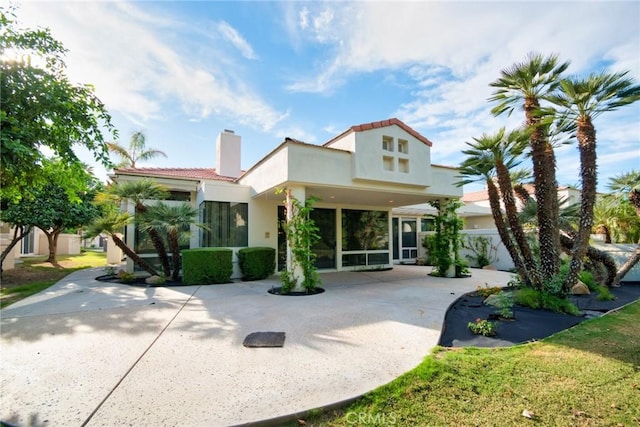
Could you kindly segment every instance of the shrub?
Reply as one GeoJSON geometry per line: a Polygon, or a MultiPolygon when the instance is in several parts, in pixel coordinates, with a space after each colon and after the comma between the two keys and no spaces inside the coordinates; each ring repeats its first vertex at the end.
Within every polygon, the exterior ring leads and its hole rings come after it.
{"type": "Polygon", "coordinates": [[[230,282],[233,269],[232,257],[233,253],[231,249],[223,248],[199,248],[197,249],[188,249],[182,251],[183,274],[183,284],[188,285],[201,285],[215,283],[217,284],[230,282]]]}
{"type": "Polygon", "coordinates": [[[468,327],[471,331],[473,333],[477,335],[490,336],[496,336],[496,326],[493,322],[483,319],[478,318],[475,322],[469,322],[468,327]]]}
{"type": "Polygon", "coordinates": [[[570,300],[545,292],[541,292],[531,288],[524,288],[514,292],[514,302],[519,305],[529,307],[533,309],[544,309],[559,313],[564,313],[577,316],[582,315],[580,311],[570,300]]]}
{"type": "Polygon", "coordinates": [[[266,278],[275,272],[275,249],[268,247],[250,247],[241,249],[238,252],[239,266],[243,276],[243,280],[261,280],[266,278]]]}
{"type": "Polygon", "coordinates": [[[600,301],[611,301],[615,299],[615,297],[607,287],[599,284],[595,279],[592,273],[586,270],[581,272],[579,276],[579,280],[583,282],[588,287],[590,291],[597,293],[596,299],[600,301]]]}
{"type": "Polygon", "coordinates": [[[497,313],[499,316],[505,319],[514,319],[513,304],[513,294],[510,292],[501,292],[496,295],[496,306],[498,310],[497,313]]]}
{"type": "Polygon", "coordinates": [[[494,294],[498,294],[503,291],[501,287],[493,286],[490,287],[486,282],[484,286],[485,287],[477,286],[476,292],[481,296],[485,298],[489,296],[494,294]]]}

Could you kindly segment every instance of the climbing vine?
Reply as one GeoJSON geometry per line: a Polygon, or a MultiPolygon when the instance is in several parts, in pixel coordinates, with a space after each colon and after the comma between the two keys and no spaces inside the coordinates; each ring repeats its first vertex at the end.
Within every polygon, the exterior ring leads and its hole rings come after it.
{"type": "Polygon", "coordinates": [[[316,256],[310,248],[320,239],[319,230],[310,216],[314,203],[319,200],[313,197],[307,198],[304,204],[292,196],[290,188],[278,191],[285,194],[285,207],[287,211],[287,220],[282,222],[282,227],[285,233],[291,256],[285,269],[281,273],[281,293],[285,294],[294,291],[300,291],[313,292],[320,282],[319,275],[315,266],[316,256]],[[303,273],[301,279],[295,275],[298,268],[303,273]]]}
{"type": "Polygon", "coordinates": [[[466,262],[459,257],[458,253],[462,242],[462,238],[460,232],[464,224],[462,219],[457,215],[456,211],[463,205],[459,200],[447,200],[446,202],[434,201],[430,204],[437,208],[439,213],[434,217],[436,233],[435,242],[435,267],[431,275],[442,277],[463,277],[467,275],[469,271],[466,262]],[[448,272],[452,266],[455,266],[455,273],[452,274],[448,272]]]}

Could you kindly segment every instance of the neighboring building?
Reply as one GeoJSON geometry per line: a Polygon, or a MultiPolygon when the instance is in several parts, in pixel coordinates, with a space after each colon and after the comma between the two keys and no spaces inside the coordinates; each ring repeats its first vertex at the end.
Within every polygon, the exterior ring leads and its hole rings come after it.
{"type": "MultiPolygon", "coordinates": [[[[414,262],[419,250],[418,233],[429,226],[422,212],[400,209],[434,200],[462,197],[462,189],[456,186],[458,169],[431,164],[432,142],[396,118],[354,126],[321,146],[309,144],[289,138],[246,171],[241,170],[241,137],[226,129],[217,139],[217,165],[216,169],[170,168],[143,168],[115,169],[113,179],[118,182],[151,177],[171,191],[170,201],[190,203],[200,209],[200,221],[210,226],[209,232],[193,228],[189,247],[227,247],[235,249],[250,246],[268,246],[277,249],[279,265],[283,265],[286,255],[286,243],[279,224],[284,218],[283,194],[275,194],[278,189],[288,188],[299,201],[312,196],[319,199],[313,210],[313,218],[320,229],[321,240],[312,248],[317,255],[317,265],[320,270],[336,271],[389,266],[401,262],[414,262]]],[[[152,247],[142,240],[134,225],[129,225],[126,235],[126,243],[144,256],[154,257],[152,247]]],[[[124,207],[133,213],[133,205],[124,207]]],[[[239,277],[237,266],[233,276],[239,277]]]]}

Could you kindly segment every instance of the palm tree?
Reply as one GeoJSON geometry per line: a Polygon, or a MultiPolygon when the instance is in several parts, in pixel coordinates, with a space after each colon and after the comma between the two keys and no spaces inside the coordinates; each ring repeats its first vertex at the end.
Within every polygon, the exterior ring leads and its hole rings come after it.
{"type": "Polygon", "coordinates": [[[560,262],[559,251],[560,243],[557,223],[558,215],[557,184],[555,168],[556,164],[555,155],[548,134],[550,110],[541,108],[540,101],[546,100],[559,85],[560,75],[569,67],[569,62],[559,63],[557,54],[544,57],[540,54],[531,53],[523,63],[516,63],[511,67],[501,71],[501,77],[490,85],[497,89],[488,100],[499,103],[491,111],[496,116],[506,113],[510,115],[516,107],[525,109],[526,125],[530,130],[529,142],[533,164],[535,195],[538,205],[539,243],[541,254],[541,264],[543,279],[548,280],[559,271],[560,262]]]}
{"type": "Polygon", "coordinates": [[[157,271],[134,251],[120,238],[120,234],[124,228],[133,220],[133,217],[127,213],[109,209],[101,216],[96,219],[86,227],[84,237],[86,239],[93,238],[103,233],[108,234],[112,239],[115,245],[121,249],[135,264],[152,275],[157,275],[157,271]]]}
{"type": "MultiPolygon", "coordinates": [[[[637,214],[640,218],[640,171],[635,170],[615,177],[611,181],[609,186],[614,192],[613,194],[619,198],[625,198],[631,203],[637,214]]],[[[629,271],[640,261],[640,239],[638,239],[638,246],[633,254],[619,269],[613,281],[613,285],[618,285],[620,281],[624,276],[629,271]]]]}
{"type": "Polygon", "coordinates": [[[582,267],[582,261],[585,254],[593,224],[594,215],[593,211],[597,192],[596,131],[593,121],[596,117],[605,112],[613,111],[622,106],[630,104],[640,99],[640,86],[633,84],[633,80],[626,77],[628,72],[610,74],[606,73],[594,74],[582,79],[564,79],[560,82],[559,93],[550,100],[564,109],[561,120],[572,124],[571,129],[575,127],[580,156],[580,173],[582,186],[580,222],[574,241],[572,256],[568,273],[564,282],[565,289],[570,289],[576,282],[582,267]]]}
{"type": "Polygon", "coordinates": [[[473,149],[473,154],[465,159],[459,168],[461,180],[456,185],[461,186],[480,181],[485,183],[487,187],[490,205],[491,210],[495,225],[502,242],[507,250],[519,275],[525,283],[531,283],[528,272],[524,265],[523,259],[517,246],[513,240],[503,216],[501,207],[499,191],[495,183],[495,164],[491,156],[484,152],[476,152],[473,149]]]}
{"type": "Polygon", "coordinates": [[[192,224],[200,228],[207,228],[204,224],[198,223],[194,220],[198,217],[198,209],[194,208],[186,202],[177,206],[170,206],[161,202],[148,208],[143,229],[148,230],[163,230],[166,232],[170,249],[172,253],[173,269],[171,277],[172,281],[178,281],[181,265],[180,258],[180,243],[189,239],[190,233],[190,227],[192,224]]]}
{"type": "MultiPolygon", "coordinates": [[[[137,222],[142,220],[148,208],[145,204],[146,201],[164,199],[167,194],[166,188],[147,178],[140,180],[116,183],[107,188],[107,193],[120,201],[125,200],[130,200],[134,203],[137,222]]],[[[165,277],[169,277],[171,273],[171,267],[169,258],[162,237],[155,228],[151,227],[146,229],[161,263],[165,277]]]]}
{"type": "Polygon", "coordinates": [[[473,157],[483,156],[494,164],[500,192],[510,230],[519,249],[530,281],[534,287],[538,288],[542,287],[536,262],[519,219],[509,170],[520,163],[519,157],[523,154],[527,141],[526,134],[518,130],[507,133],[502,127],[495,135],[484,134],[479,138],[474,138],[475,143],[466,143],[470,148],[462,151],[465,155],[473,157]]]}
{"type": "Polygon", "coordinates": [[[121,162],[116,166],[119,168],[136,168],[136,162],[149,160],[159,156],[167,157],[167,155],[162,151],[155,149],[146,149],[146,138],[143,132],[137,131],[132,134],[128,148],[121,145],[116,142],[108,142],[107,146],[110,152],[117,154],[121,158],[121,162]]]}
{"type": "Polygon", "coordinates": [[[524,207],[532,198],[530,194],[525,187],[524,184],[529,182],[532,176],[532,172],[528,169],[520,169],[516,170],[510,171],[510,177],[515,195],[516,195],[524,207]]]}

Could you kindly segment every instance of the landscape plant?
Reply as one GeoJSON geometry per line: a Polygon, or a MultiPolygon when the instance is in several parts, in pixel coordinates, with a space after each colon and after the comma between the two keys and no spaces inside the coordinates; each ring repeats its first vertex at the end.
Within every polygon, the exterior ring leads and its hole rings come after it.
{"type": "Polygon", "coordinates": [[[497,332],[496,324],[495,323],[485,319],[478,318],[473,322],[469,322],[468,327],[473,334],[486,336],[488,337],[495,336],[497,332]]]}
{"type": "Polygon", "coordinates": [[[304,203],[294,197],[290,189],[285,189],[280,192],[285,194],[286,221],[281,224],[286,236],[288,254],[286,267],[281,273],[281,293],[286,294],[292,291],[312,293],[320,281],[315,263],[316,255],[310,248],[320,239],[319,230],[310,216],[314,204],[318,199],[311,197],[307,198],[304,203]]]}
{"type": "Polygon", "coordinates": [[[477,267],[482,268],[497,261],[497,253],[498,247],[493,244],[493,238],[486,236],[467,236],[464,248],[470,250],[473,254],[465,256],[477,267]]]}
{"type": "Polygon", "coordinates": [[[435,245],[434,250],[435,266],[431,275],[442,277],[461,277],[468,272],[467,265],[459,256],[459,250],[462,243],[462,238],[460,232],[464,224],[463,220],[459,217],[456,211],[463,205],[459,200],[447,200],[443,202],[437,200],[429,203],[438,209],[438,213],[434,218],[435,232],[435,245]]]}

